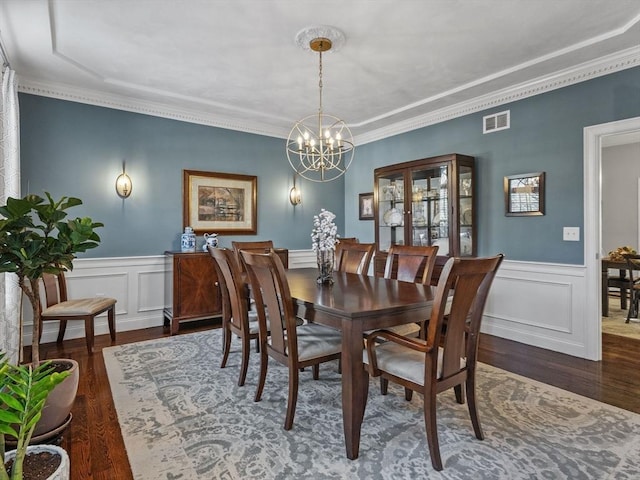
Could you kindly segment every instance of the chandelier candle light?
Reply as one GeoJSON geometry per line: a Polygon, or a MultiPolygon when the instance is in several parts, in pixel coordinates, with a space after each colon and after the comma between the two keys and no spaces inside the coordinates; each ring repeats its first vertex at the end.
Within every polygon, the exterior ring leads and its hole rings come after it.
{"type": "Polygon", "coordinates": [[[353,159],[355,148],[351,132],[345,122],[334,116],[323,113],[322,94],[322,53],[330,50],[333,46],[340,45],[344,40],[344,34],[333,27],[328,26],[308,27],[296,35],[296,43],[302,47],[319,53],[319,104],[318,113],[310,115],[296,122],[287,139],[287,157],[292,167],[299,175],[308,180],[316,182],[327,182],[337,179],[347,171],[353,159]]]}
{"type": "Polygon", "coordinates": [[[312,238],[312,250],[316,252],[319,275],[316,281],[320,284],[333,284],[333,271],[335,247],[338,242],[337,235],[337,227],[334,221],[336,215],[322,208],[320,214],[314,216],[313,228],[311,236],[312,238]]]}

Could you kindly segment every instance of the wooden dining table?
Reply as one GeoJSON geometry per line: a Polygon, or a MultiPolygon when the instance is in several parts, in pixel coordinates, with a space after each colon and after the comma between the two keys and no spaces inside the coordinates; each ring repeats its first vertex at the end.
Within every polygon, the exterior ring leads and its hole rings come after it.
{"type": "Polygon", "coordinates": [[[291,293],[297,308],[297,315],[313,322],[339,329],[342,333],[341,373],[342,385],[342,408],[346,453],[349,460],[358,458],[361,430],[369,384],[369,377],[363,365],[363,333],[368,330],[428,320],[433,302],[435,287],[363,275],[335,272],[333,285],[320,285],[316,283],[317,269],[313,268],[287,269],[287,277],[291,293]]]}

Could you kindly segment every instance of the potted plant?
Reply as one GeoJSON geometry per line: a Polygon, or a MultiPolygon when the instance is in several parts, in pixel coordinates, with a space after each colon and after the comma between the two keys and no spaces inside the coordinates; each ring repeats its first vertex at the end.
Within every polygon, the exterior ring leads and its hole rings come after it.
{"type": "Polygon", "coordinates": [[[29,467],[47,473],[45,479],[69,479],[69,465],[68,456],[64,450],[56,446],[29,446],[35,427],[41,416],[45,401],[50,392],[69,375],[69,372],[55,372],[48,361],[34,367],[32,364],[15,366],[7,363],[4,353],[0,353],[0,480],[19,480],[23,478],[25,461],[29,456],[29,467]],[[5,434],[17,441],[16,449],[10,452],[5,452],[5,434]]]}
{"type": "MultiPolygon", "coordinates": [[[[94,229],[104,224],[94,222],[88,217],[71,219],[67,219],[67,209],[83,204],[81,200],[73,197],[63,197],[56,202],[47,191],[45,198],[32,194],[27,195],[21,199],[9,197],[5,206],[0,207],[0,241],[0,272],[14,272],[18,277],[18,284],[30,302],[33,314],[32,349],[32,362],[34,366],[39,366],[40,316],[41,309],[40,298],[40,280],[44,273],[56,274],[74,268],[72,263],[76,254],[98,246],[100,239],[94,229]]],[[[78,381],[77,362],[67,359],[55,361],[57,368],[71,368],[76,370],[75,375],[53,393],[44,411],[42,425],[47,425],[47,431],[57,428],[68,417],[76,394],[78,381]],[[58,410],[57,406],[61,406],[66,412],[58,410]]],[[[35,435],[45,433],[39,428],[35,435]]],[[[19,326],[22,330],[22,314],[19,326]]]]}

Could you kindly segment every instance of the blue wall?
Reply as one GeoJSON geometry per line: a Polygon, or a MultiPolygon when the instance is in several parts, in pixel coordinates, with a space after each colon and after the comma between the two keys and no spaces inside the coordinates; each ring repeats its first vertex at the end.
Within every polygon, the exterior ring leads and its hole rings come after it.
{"type": "Polygon", "coordinates": [[[583,129],[587,126],[640,116],[640,68],[634,68],[358,147],[355,158],[346,178],[322,185],[302,181],[303,203],[295,208],[288,202],[287,193],[292,184],[292,171],[287,161],[282,140],[30,95],[20,94],[22,185],[23,192],[79,196],[86,203],[75,212],[105,223],[102,246],[86,255],[98,257],[160,254],[167,249],[178,249],[182,222],[182,169],[188,169],[258,175],[258,236],[222,236],[221,244],[229,247],[231,240],[273,239],[278,246],[299,249],[310,248],[311,217],[324,207],[337,214],[339,230],[344,236],[357,236],[362,241],[374,241],[373,222],[358,220],[358,193],[373,191],[373,170],[379,166],[454,152],[475,156],[477,162],[478,222],[478,251],[481,256],[503,251],[512,260],[584,264],[584,242],[562,242],[562,226],[579,226],[583,234],[583,129]],[[546,216],[537,217],[504,217],[503,177],[510,174],[546,171],[546,216]],[[482,116],[511,109],[511,129],[482,135],[482,116]],[[133,181],[133,194],[128,200],[120,200],[113,187],[124,159],[133,181]]]}
{"type": "Polygon", "coordinates": [[[359,237],[361,241],[374,241],[373,221],[358,221],[357,198],[359,193],[373,191],[373,170],[380,166],[454,152],[474,156],[477,162],[478,212],[478,255],[488,255],[501,252],[510,260],[537,261],[576,264],[584,264],[583,159],[583,129],[587,126],[640,116],[640,68],[634,68],[567,87],[526,99],[361,146],[356,151],[357,157],[348,173],[345,187],[347,235],[359,237]],[[508,175],[546,171],[546,215],[534,217],[505,217],[503,178],[508,175]],[[511,129],[482,135],[482,116],[507,110],[511,110],[511,129]],[[563,226],[581,227],[581,242],[566,242],[561,239],[563,226]]]}
{"type": "Polygon", "coordinates": [[[90,257],[137,256],[162,254],[166,250],[179,250],[182,227],[182,169],[254,175],[258,176],[258,234],[250,236],[220,236],[221,246],[230,246],[232,240],[272,239],[277,246],[293,249],[311,248],[312,217],[323,207],[336,213],[339,232],[344,234],[344,178],[325,184],[297,181],[303,192],[303,203],[293,208],[288,199],[288,193],[293,183],[293,172],[286,158],[284,140],[54,99],[20,93],[21,145],[21,181],[23,194],[51,192],[55,199],[63,195],[81,198],[85,204],[70,211],[73,216],[87,216],[106,225],[98,231],[103,240],[100,246],[84,255],[90,257]],[[126,200],[120,199],[115,192],[115,179],[122,169],[123,159],[133,183],[132,195],[126,200]]]}

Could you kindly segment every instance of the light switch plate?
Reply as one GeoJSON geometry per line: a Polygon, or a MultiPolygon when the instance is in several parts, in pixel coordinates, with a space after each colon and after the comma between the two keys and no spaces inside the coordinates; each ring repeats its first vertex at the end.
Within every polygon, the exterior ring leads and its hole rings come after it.
{"type": "Polygon", "coordinates": [[[563,240],[566,241],[580,241],[580,227],[563,227],[563,240]]]}

